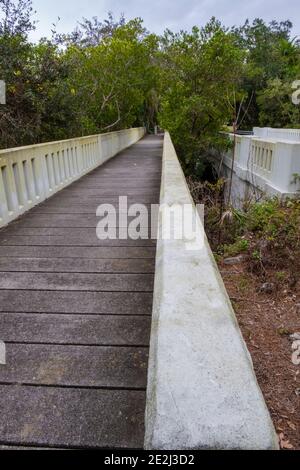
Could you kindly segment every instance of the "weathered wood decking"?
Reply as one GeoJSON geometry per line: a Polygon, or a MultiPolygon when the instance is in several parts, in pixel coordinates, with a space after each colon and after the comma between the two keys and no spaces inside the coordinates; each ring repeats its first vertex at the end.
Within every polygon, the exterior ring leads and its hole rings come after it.
{"type": "Polygon", "coordinates": [[[15,446],[75,448],[138,448],[143,446],[146,379],[151,316],[155,255],[156,245],[154,241],[115,240],[99,241],[96,236],[96,207],[102,203],[118,203],[118,195],[127,195],[130,203],[159,203],[161,168],[162,138],[149,136],[32,210],[0,232],[0,340],[5,341],[7,350],[7,366],[0,365],[0,446],[15,446]]]}

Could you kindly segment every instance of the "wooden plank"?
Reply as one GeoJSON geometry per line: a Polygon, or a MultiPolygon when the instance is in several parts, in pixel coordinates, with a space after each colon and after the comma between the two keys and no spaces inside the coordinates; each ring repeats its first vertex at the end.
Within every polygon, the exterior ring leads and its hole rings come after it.
{"type": "Polygon", "coordinates": [[[0,289],[9,290],[33,290],[66,291],[86,291],[109,292],[122,291],[145,292],[153,292],[154,274],[104,274],[70,273],[32,273],[8,272],[0,278],[0,289]]]}
{"type": "Polygon", "coordinates": [[[143,447],[144,427],[145,393],[141,391],[123,390],[100,390],[45,387],[28,387],[17,385],[0,385],[0,407],[1,411],[0,428],[0,443],[24,444],[39,446],[78,448],[125,448],[134,449],[143,447]]]}
{"type": "Polygon", "coordinates": [[[96,259],[146,259],[151,259],[155,258],[156,247],[138,247],[134,246],[130,247],[71,247],[41,246],[0,246],[0,257],[25,258],[32,257],[39,258],[59,258],[96,259]]]}
{"type": "MultiPolygon", "coordinates": [[[[117,188],[113,190],[109,189],[81,189],[80,193],[81,193],[83,197],[87,196],[102,197],[117,197],[121,196],[136,197],[143,196],[141,197],[149,196],[153,196],[153,189],[135,189],[134,185],[132,185],[131,189],[127,189],[122,191],[122,188],[117,188]]],[[[72,195],[74,194],[78,194],[78,190],[73,188],[72,184],[68,189],[64,190],[64,194],[72,195]]],[[[138,198],[137,201],[138,203],[138,198]]]]}
{"type": "Polygon", "coordinates": [[[148,348],[142,347],[129,347],[84,346],[32,344],[8,344],[6,346],[6,366],[0,366],[0,383],[6,383],[36,385],[50,385],[78,387],[94,387],[140,389],[146,387],[146,378],[148,358],[148,348]]]}
{"type": "MultiPolygon", "coordinates": [[[[89,228],[93,229],[95,234],[97,224],[100,222],[101,218],[96,216],[95,213],[91,213],[79,214],[74,212],[63,214],[59,213],[35,214],[34,215],[30,213],[25,219],[20,219],[20,221],[11,225],[4,231],[1,233],[6,233],[7,235],[15,233],[15,234],[20,233],[26,234],[22,230],[25,228],[73,228],[77,229],[84,228],[89,228]]],[[[117,216],[116,224],[112,219],[110,225],[116,227],[129,225],[129,223],[136,217],[128,217],[128,221],[120,223],[118,215],[117,216]]],[[[151,225],[151,220],[149,217],[149,228],[151,225]]],[[[78,207],[78,211],[80,211],[80,207],[78,207]]]]}
{"type": "MultiPolygon", "coordinates": [[[[118,204],[119,200],[119,196],[114,196],[110,197],[90,195],[86,196],[83,195],[79,192],[73,195],[67,195],[59,192],[48,201],[49,206],[53,205],[54,206],[60,202],[63,204],[75,204],[79,206],[82,204],[92,204],[94,203],[98,205],[104,203],[118,204]],[[56,196],[60,196],[59,198],[56,196]]],[[[159,198],[157,193],[153,193],[153,194],[146,196],[143,195],[139,196],[139,202],[143,204],[150,204],[159,202],[159,198]]],[[[128,204],[134,204],[136,201],[134,197],[128,197],[127,200],[128,204]]],[[[30,212],[28,216],[32,213],[30,212]]],[[[12,222],[16,223],[17,221],[12,222]]]]}
{"type": "MultiPolygon", "coordinates": [[[[96,216],[97,207],[103,203],[98,203],[98,201],[94,201],[87,204],[78,204],[62,203],[55,205],[54,204],[40,205],[32,209],[32,214],[76,214],[81,215],[88,214],[92,214],[96,216]]],[[[151,204],[142,203],[137,196],[133,204],[143,204],[147,209],[150,215],[151,213],[151,204]]],[[[108,202],[104,204],[110,204],[114,207],[116,214],[119,214],[118,202],[108,202]]],[[[120,213],[126,213],[124,210],[120,213]]],[[[98,221],[100,220],[100,217],[97,217],[98,221]]],[[[130,207],[130,202],[127,206],[130,207]]]]}
{"type": "MultiPolygon", "coordinates": [[[[100,190],[98,189],[108,190],[112,189],[114,190],[118,190],[118,194],[122,194],[122,190],[131,190],[133,186],[132,185],[132,178],[126,179],[121,180],[123,181],[115,181],[111,178],[109,181],[105,180],[99,181],[96,180],[92,181],[84,181],[80,180],[74,183],[73,189],[77,189],[79,191],[87,189],[100,190]]],[[[148,180],[140,181],[138,178],[135,182],[134,189],[145,192],[145,190],[159,190],[160,186],[159,178],[152,181],[148,180]]]]}
{"type": "Polygon", "coordinates": [[[142,316],[84,315],[9,313],[0,313],[0,322],[1,340],[5,342],[43,343],[89,345],[114,345],[145,346],[149,345],[149,340],[151,321],[150,317],[142,316]]]}
{"type": "Polygon", "coordinates": [[[100,240],[96,237],[96,233],[91,233],[86,236],[68,236],[70,237],[62,236],[30,236],[22,235],[18,236],[7,234],[1,238],[0,243],[3,246],[77,246],[98,246],[106,247],[139,246],[143,247],[148,246],[155,246],[155,241],[150,239],[144,240],[135,240],[129,239],[123,240],[115,239],[100,240]]]}
{"type": "Polygon", "coordinates": [[[154,259],[92,259],[70,258],[22,258],[0,257],[0,277],[2,272],[49,272],[58,273],[62,272],[87,273],[134,273],[138,274],[147,273],[154,273],[155,265],[154,259]]]}
{"type": "Polygon", "coordinates": [[[0,311],[5,312],[18,312],[49,313],[82,314],[95,314],[150,315],[152,311],[152,307],[153,293],[115,292],[87,292],[65,291],[36,291],[0,290],[0,311]]]}

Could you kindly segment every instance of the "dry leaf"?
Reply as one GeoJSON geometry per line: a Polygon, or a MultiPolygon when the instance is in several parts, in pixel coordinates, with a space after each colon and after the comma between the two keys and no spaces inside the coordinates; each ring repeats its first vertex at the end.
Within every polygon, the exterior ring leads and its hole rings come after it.
{"type": "Polygon", "coordinates": [[[283,433],[280,433],[279,436],[279,440],[280,448],[283,449],[293,449],[293,445],[287,440],[285,440],[285,437],[283,433]]]}
{"type": "Polygon", "coordinates": [[[293,430],[296,431],[297,429],[296,425],[290,421],[287,421],[288,426],[293,430]]]}

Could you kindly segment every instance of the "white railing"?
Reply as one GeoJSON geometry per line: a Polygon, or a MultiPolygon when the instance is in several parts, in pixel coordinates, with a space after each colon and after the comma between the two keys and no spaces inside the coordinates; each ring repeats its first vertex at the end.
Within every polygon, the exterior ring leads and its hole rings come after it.
{"type": "Polygon", "coordinates": [[[254,127],[253,130],[254,136],[257,137],[264,139],[264,138],[268,139],[283,140],[289,140],[293,141],[300,142],[300,129],[292,129],[276,128],[272,128],[268,127],[262,128],[258,127],[254,127]]]}
{"type": "Polygon", "coordinates": [[[60,141],[17,148],[6,149],[0,151],[0,227],[7,224],[34,206],[40,203],[82,176],[103,163],[116,154],[139,140],[145,133],[144,128],[134,128],[121,131],[60,141]]]}
{"type": "MultiPolygon", "coordinates": [[[[300,187],[299,182],[295,179],[295,175],[300,175],[300,142],[289,140],[281,140],[276,137],[271,138],[245,135],[237,135],[236,141],[234,171],[242,180],[247,181],[263,191],[270,195],[291,195],[298,194],[300,187]]],[[[223,163],[231,169],[232,163],[233,150],[231,149],[223,158],[223,163]]],[[[234,137],[233,134],[228,134],[233,142],[234,137]]]]}
{"type": "Polygon", "coordinates": [[[256,139],[251,139],[251,144],[250,161],[253,166],[254,171],[258,174],[268,177],[271,173],[273,166],[273,160],[276,148],[276,144],[272,142],[267,142],[256,139]]]}

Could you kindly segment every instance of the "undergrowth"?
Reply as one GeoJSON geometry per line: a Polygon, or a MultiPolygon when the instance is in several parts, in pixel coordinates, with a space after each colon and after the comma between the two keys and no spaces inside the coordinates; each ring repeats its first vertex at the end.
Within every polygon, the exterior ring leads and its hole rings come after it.
{"type": "Polygon", "coordinates": [[[236,256],[242,253],[247,261],[248,268],[251,272],[264,279],[269,279],[271,271],[275,283],[288,283],[290,287],[294,286],[300,277],[300,199],[288,199],[283,201],[276,197],[256,202],[249,203],[241,211],[231,207],[224,207],[224,188],[225,182],[222,178],[214,184],[205,182],[203,183],[189,178],[188,183],[195,202],[205,206],[205,228],[212,250],[218,259],[236,256]]]}

